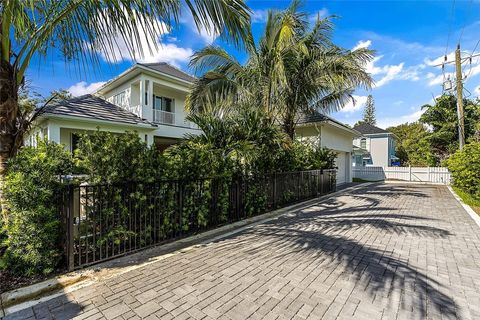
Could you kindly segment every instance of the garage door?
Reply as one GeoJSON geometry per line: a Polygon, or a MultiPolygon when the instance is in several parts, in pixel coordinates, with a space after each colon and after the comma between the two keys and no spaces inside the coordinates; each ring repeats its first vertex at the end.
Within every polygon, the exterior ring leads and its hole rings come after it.
{"type": "Polygon", "coordinates": [[[346,155],[348,155],[344,152],[339,152],[337,155],[336,161],[337,173],[337,185],[340,184],[346,183],[347,174],[346,173],[346,160],[347,162],[346,155]]]}

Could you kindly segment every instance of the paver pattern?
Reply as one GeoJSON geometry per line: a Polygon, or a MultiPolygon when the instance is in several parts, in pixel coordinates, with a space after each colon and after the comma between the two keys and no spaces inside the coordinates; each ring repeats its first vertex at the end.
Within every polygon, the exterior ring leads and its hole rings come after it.
{"type": "Polygon", "coordinates": [[[328,319],[480,319],[480,229],[467,214],[444,186],[376,184],[339,195],[317,203],[305,209],[253,227],[224,239],[137,269],[114,278],[70,293],[6,317],[26,319],[70,319],[328,319]]]}

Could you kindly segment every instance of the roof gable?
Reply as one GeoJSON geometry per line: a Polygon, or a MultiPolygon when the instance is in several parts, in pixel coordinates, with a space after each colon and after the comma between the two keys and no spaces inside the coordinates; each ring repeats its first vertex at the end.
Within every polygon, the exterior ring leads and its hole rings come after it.
{"type": "Polygon", "coordinates": [[[155,126],[155,125],[146,120],[139,117],[137,115],[119,107],[101,98],[89,94],[62,101],[53,105],[47,106],[41,113],[42,117],[44,115],[66,116],[75,117],[86,119],[106,121],[129,124],[139,124],[155,126]]]}
{"type": "Polygon", "coordinates": [[[384,134],[389,134],[389,132],[381,128],[374,126],[370,124],[365,123],[361,123],[354,126],[353,128],[363,134],[381,134],[386,133],[384,134]]]}
{"type": "Polygon", "coordinates": [[[301,124],[306,125],[310,123],[328,122],[329,121],[334,123],[339,126],[344,128],[345,129],[350,131],[354,131],[352,128],[345,124],[333,118],[321,113],[317,111],[313,111],[313,112],[306,113],[302,113],[299,117],[297,123],[303,125],[301,124]]]}
{"type": "Polygon", "coordinates": [[[196,78],[179,69],[165,62],[159,62],[157,63],[138,63],[138,65],[148,68],[161,73],[186,81],[190,82],[194,82],[196,78]]]}

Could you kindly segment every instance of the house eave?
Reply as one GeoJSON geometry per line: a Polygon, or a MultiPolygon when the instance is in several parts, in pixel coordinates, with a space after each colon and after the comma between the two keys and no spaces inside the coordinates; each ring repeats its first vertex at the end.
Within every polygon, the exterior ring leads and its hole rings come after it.
{"type": "Polygon", "coordinates": [[[105,120],[90,118],[74,116],[63,115],[49,114],[43,114],[38,118],[44,120],[65,120],[86,123],[102,125],[110,125],[122,127],[137,128],[148,129],[155,130],[158,126],[154,124],[136,123],[136,124],[124,122],[116,121],[105,120]]]}
{"type": "Polygon", "coordinates": [[[175,83],[185,87],[185,91],[188,91],[189,87],[194,83],[192,82],[175,77],[153,69],[147,67],[139,64],[134,65],[123,72],[119,75],[110,80],[104,84],[94,92],[94,95],[102,95],[111,90],[115,86],[120,84],[124,81],[128,81],[128,76],[135,77],[135,71],[139,74],[143,72],[156,76],[175,83]]]}
{"type": "Polygon", "coordinates": [[[307,127],[313,125],[323,125],[327,124],[336,128],[347,132],[355,137],[358,137],[362,135],[359,131],[355,130],[335,121],[329,119],[327,120],[311,122],[310,122],[298,124],[299,127],[307,127]]]}

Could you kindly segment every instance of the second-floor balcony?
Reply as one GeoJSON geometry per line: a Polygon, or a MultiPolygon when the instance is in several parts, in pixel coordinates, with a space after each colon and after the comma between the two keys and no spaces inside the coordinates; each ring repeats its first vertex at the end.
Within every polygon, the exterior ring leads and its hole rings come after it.
{"type": "Polygon", "coordinates": [[[153,110],[153,122],[157,123],[166,124],[170,124],[175,125],[176,123],[175,118],[175,113],[161,110],[153,110]]]}
{"type": "Polygon", "coordinates": [[[162,110],[158,110],[154,109],[153,112],[153,122],[155,123],[162,124],[166,124],[195,129],[198,129],[198,126],[197,126],[193,123],[187,120],[183,117],[177,116],[177,114],[173,112],[164,111],[162,110]]]}

